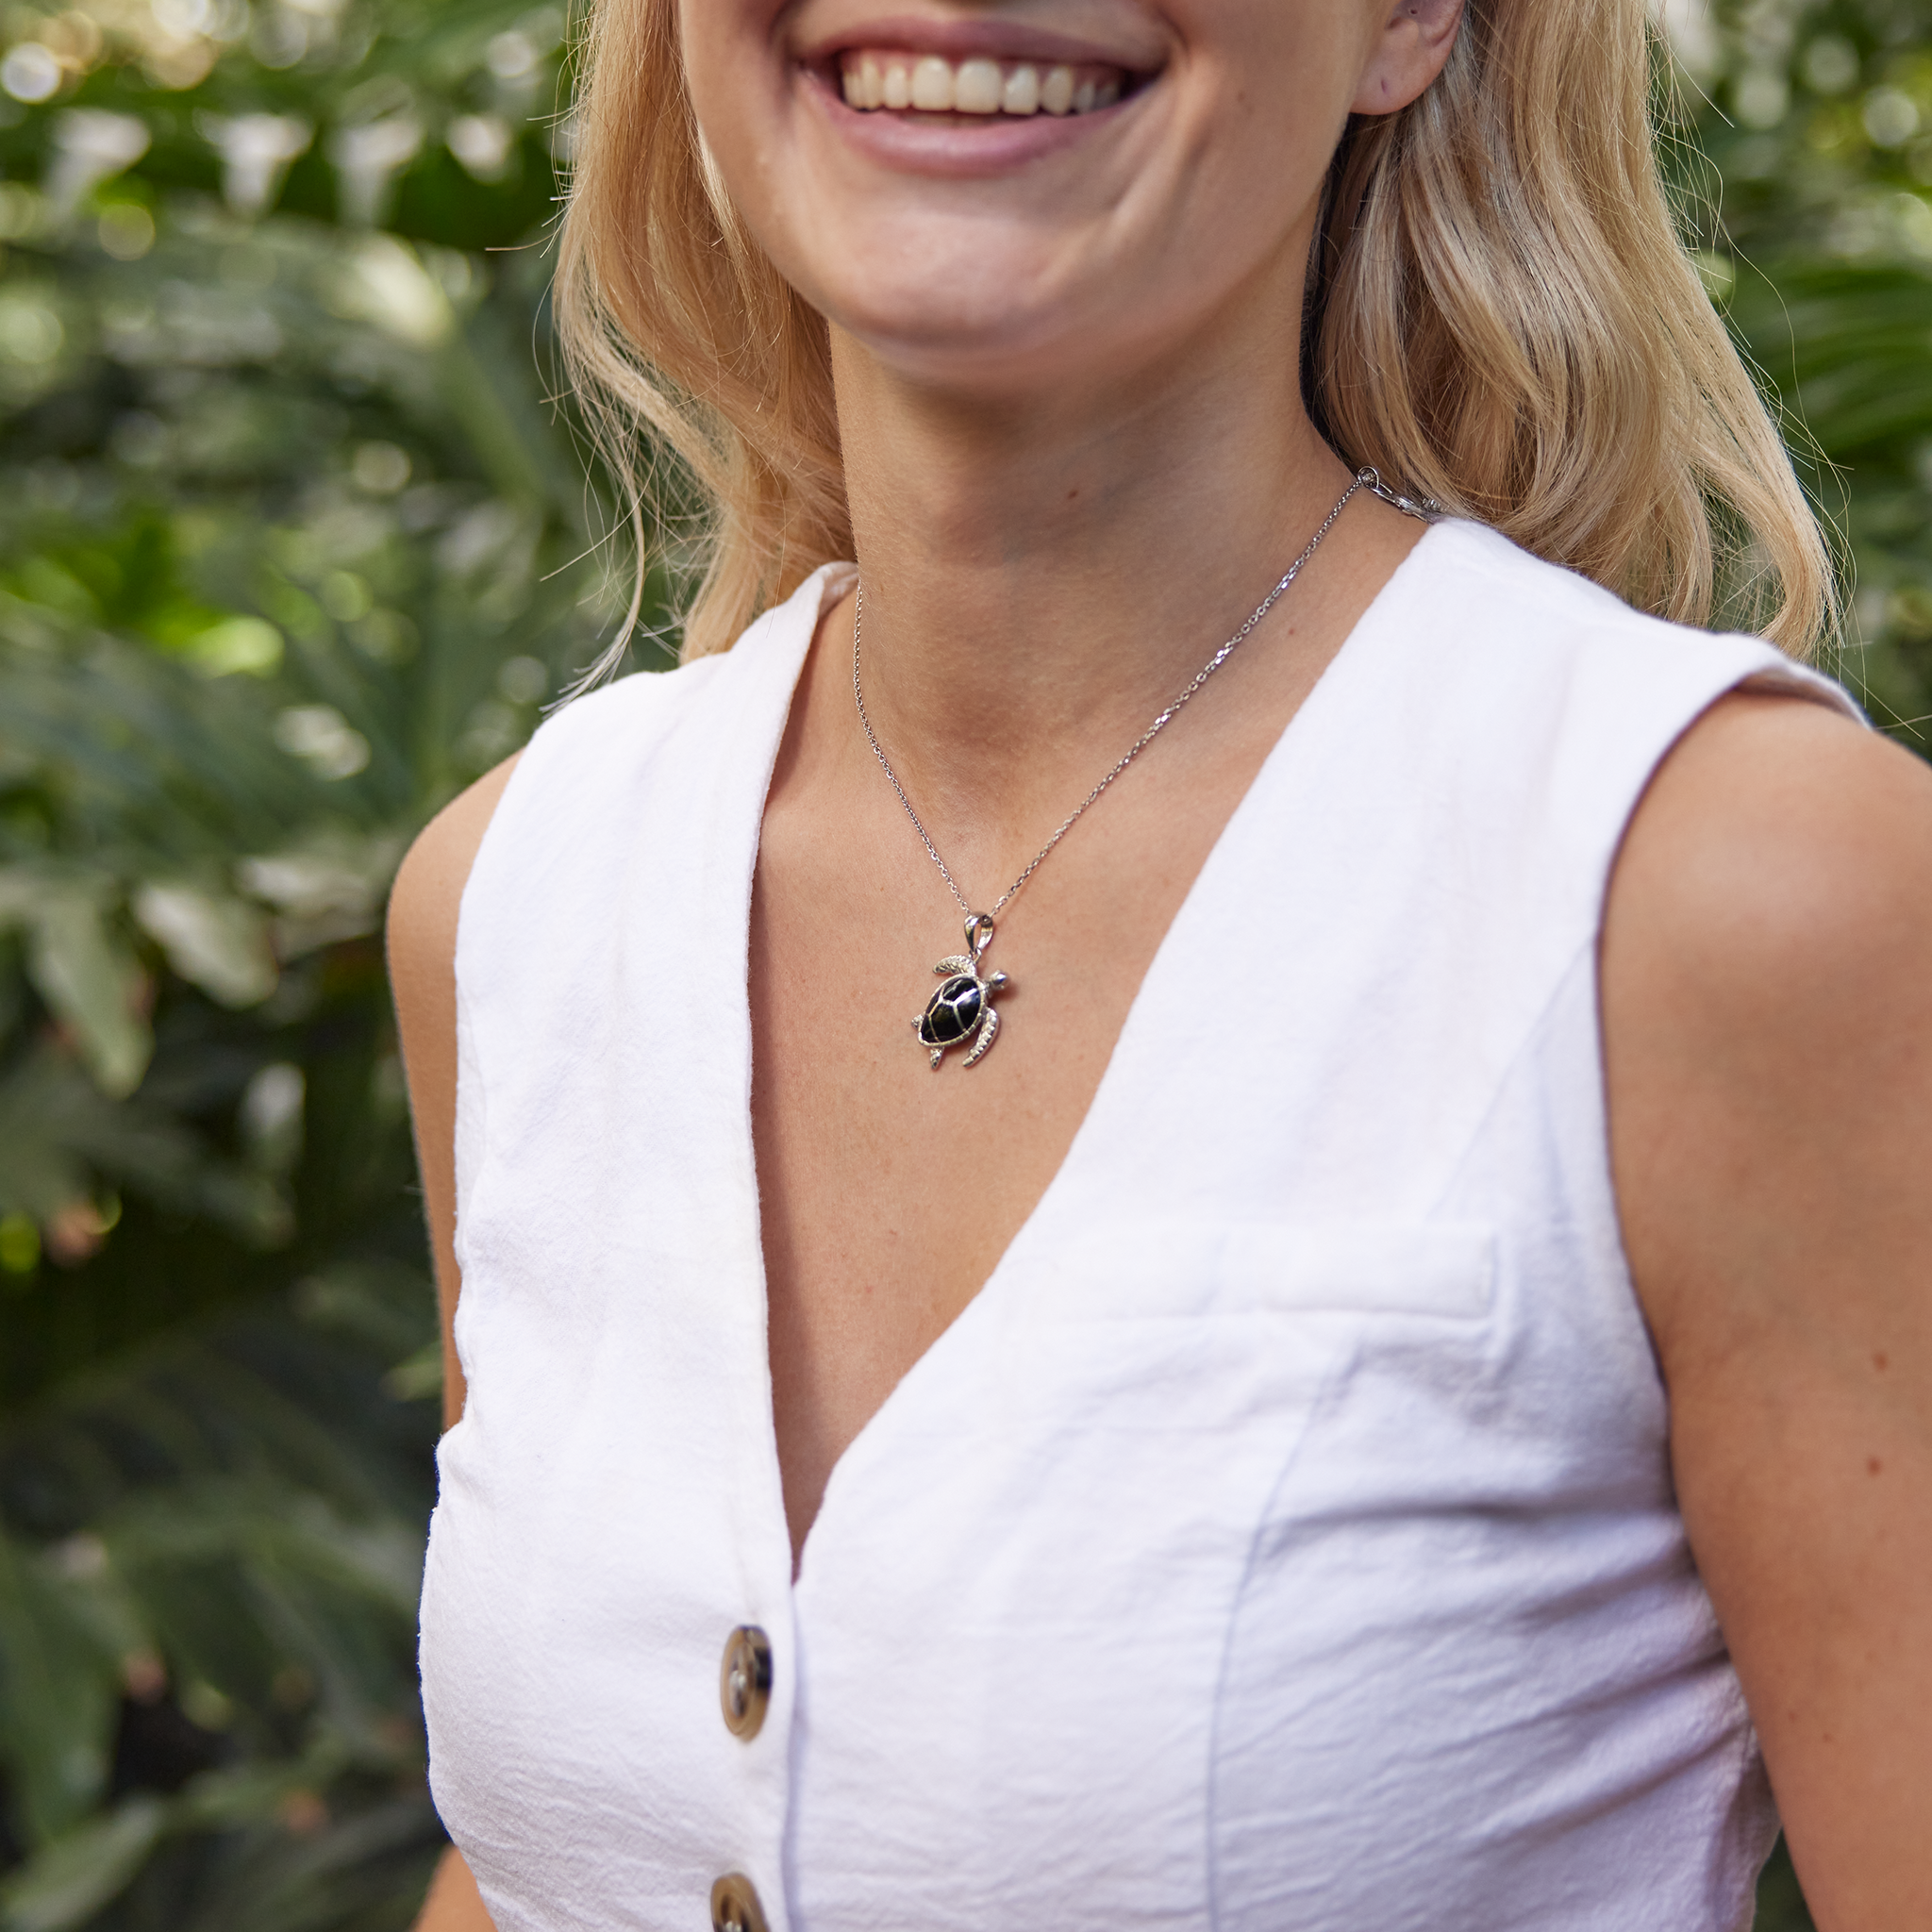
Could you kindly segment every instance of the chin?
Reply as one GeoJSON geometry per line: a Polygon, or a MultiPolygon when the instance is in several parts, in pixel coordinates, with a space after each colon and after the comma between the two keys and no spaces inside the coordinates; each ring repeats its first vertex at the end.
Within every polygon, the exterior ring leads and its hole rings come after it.
{"type": "Polygon", "coordinates": [[[991,364],[1019,370],[1084,332],[1070,327],[1063,307],[1047,292],[998,285],[989,276],[989,286],[975,291],[939,294],[930,287],[893,283],[853,291],[853,299],[829,309],[830,320],[885,365],[908,375],[941,378],[951,369],[965,376],[991,364]]]}
{"type": "Polygon", "coordinates": [[[975,387],[1024,385],[1043,368],[1093,356],[1107,335],[1107,305],[1093,300],[1093,291],[1118,285],[1118,277],[1082,272],[1078,246],[1032,235],[1001,234],[991,224],[975,224],[945,246],[932,234],[887,236],[872,245],[821,258],[818,275],[797,276],[793,284],[831,324],[888,368],[909,379],[944,385],[951,376],[975,387]]]}

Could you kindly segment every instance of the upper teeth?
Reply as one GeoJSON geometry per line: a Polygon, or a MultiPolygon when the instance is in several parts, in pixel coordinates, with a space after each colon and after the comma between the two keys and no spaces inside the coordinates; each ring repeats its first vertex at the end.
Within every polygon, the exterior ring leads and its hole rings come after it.
{"type": "Polygon", "coordinates": [[[880,108],[1015,115],[1084,113],[1113,105],[1120,98],[1122,80],[1120,70],[1061,64],[1044,66],[976,57],[954,63],[939,57],[866,50],[841,56],[842,94],[848,106],[864,110],[880,108]]]}

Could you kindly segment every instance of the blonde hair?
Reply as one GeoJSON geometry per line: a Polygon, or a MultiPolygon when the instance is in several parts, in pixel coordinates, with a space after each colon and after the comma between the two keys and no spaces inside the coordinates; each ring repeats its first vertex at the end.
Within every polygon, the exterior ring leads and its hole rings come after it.
{"type": "MultiPolygon", "coordinates": [[[[1351,468],[1364,463],[1659,615],[1697,625],[1719,613],[1804,655],[1836,616],[1832,562],[1780,438],[1680,242],[1658,168],[1652,122],[1652,41],[1643,0],[1471,0],[1447,67],[1419,100],[1390,117],[1352,119],[1330,168],[1310,270],[1303,347],[1303,386],[1313,419],[1351,468]]],[[[852,546],[824,321],[787,285],[738,220],[701,138],[685,85],[675,0],[596,0],[586,38],[576,161],[561,237],[556,308],[567,367],[608,462],[681,555],[685,657],[725,649],[753,616],[852,546]]]]}

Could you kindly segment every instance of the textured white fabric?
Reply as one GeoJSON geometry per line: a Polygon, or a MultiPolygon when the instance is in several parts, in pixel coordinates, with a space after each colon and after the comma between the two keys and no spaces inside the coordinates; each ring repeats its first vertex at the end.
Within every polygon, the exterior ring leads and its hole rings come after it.
{"type": "Polygon", "coordinates": [[[460,1347],[469,1407],[446,1440],[422,1610],[434,1796],[502,1932],[704,1926],[716,1874],[749,1873],[775,1932],[1069,1932],[1209,1926],[1252,1932],[1734,1932],[1774,1826],[1745,1709],[1673,1506],[1661,1388],[1625,1272],[1607,1176],[1593,952],[1607,866],[1657,758],[1715,696],[1755,675],[1843,701],[1757,642],[1667,627],[1469,524],[1432,529],[1375,602],[1265,764],[1165,938],[1066,1163],[977,1299],[908,1374],[836,1468],[793,1587],[772,1424],[750,1092],[746,920],[763,798],[798,669],[837,574],[821,574],[723,657],[625,681],[571,706],[538,733],[497,808],[464,897],[458,945],[460,1347]],[[762,1734],[741,1743],[721,1721],[718,1660],[735,1624],[771,1633],[776,1682],[762,1734]]]}

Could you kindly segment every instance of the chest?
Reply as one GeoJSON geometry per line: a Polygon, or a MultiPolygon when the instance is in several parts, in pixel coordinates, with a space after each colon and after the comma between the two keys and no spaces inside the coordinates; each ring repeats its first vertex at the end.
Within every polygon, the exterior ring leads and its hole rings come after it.
{"type": "MultiPolygon", "coordinates": [[[[1279,732],[1279,719],[1248,717],[1160,751],[1084,817],[991,926],[973,929],[873,760],[781,761],[765,808],[751,908],[748,968],[753,1050],[753,1109],[778,1448],[794,1545],[801,1546],[833,1466],[881,1403],[978,1292],[1068,1158],[1146,974],[1212,848],[1279,732]]],[[[958,875],[991,907],[1030,853],[968,836],[958,875]]]]}

